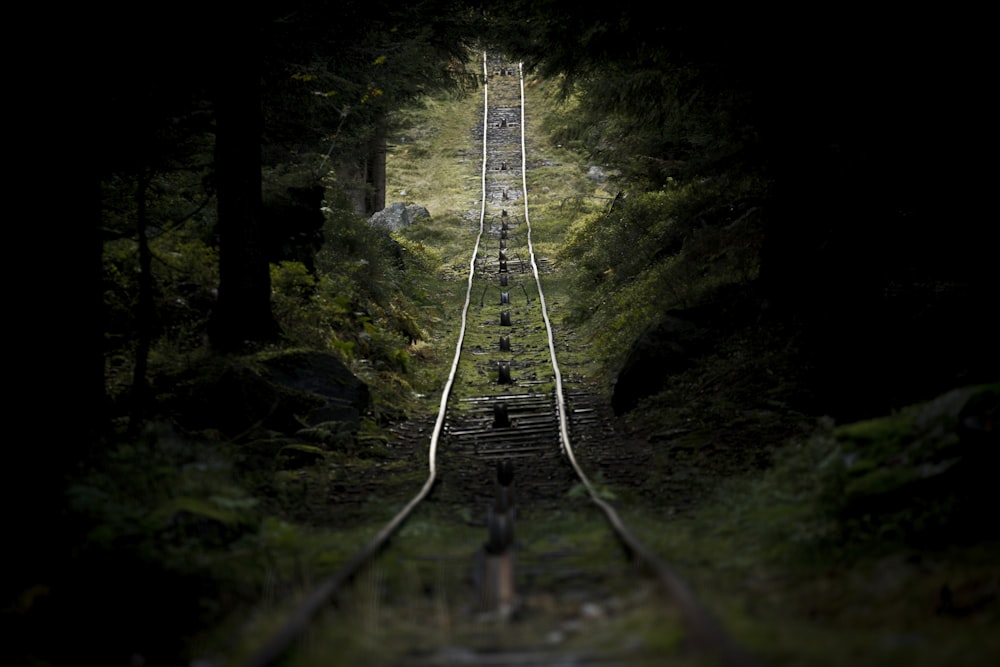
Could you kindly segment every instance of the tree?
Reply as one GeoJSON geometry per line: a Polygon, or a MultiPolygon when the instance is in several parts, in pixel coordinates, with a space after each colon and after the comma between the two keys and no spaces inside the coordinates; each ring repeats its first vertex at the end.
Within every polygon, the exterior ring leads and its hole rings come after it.
{"type": "MultiPolygon", "coordinates": [[[[224,352],[240,351],[248,343],[268,343],[281,336],[270,307],[269,243],[282,235],[271,228],[284,222],[262,214],[262,164],[272,171],[316,170],[324,152],[343,175],[347,165],[362,165],[356,177],[367,195],[362,210],[369,212],[384,205],[384,155],[388,116],[426,91],[455,82],[446,65],[450,59],[461,58],[472,34],[462,3],[446,0],[405,7],[392,2],[299,0],[291,4],[275,2],[237,13],[201,12],[184,2],[163,16],[139,9],[114,12],[111,31],[101,39],[94,70],[99,73],[95,99],[102,143],[100,174],[154,174],[165,152],[183,151],[182,138],[173,149],[157,137],[179,137],[186,128],[181,120],[195,113],[210,117],[214,127],[214,166],[206,189],[217,197],[216,235],[219,253],[219,284],[208,332],[211,347],[224,352]],[[117,77],[118,61],[124,55],[143,65],[133,76],[117,77]],[[221,34],[226,36],[224,48],[218,46],[221,34]]],[[[320,172],[305,187],[315,190],[320,172]]]]}
{"type": "MultiPolygon", "coordinates": [[[[227,25],[227,33],[234,35],[219,62],[216,95],[216,168],[219,203],[220,287],[209,336],[215,348],[235,351],[245,342],[269,342],[280,335],[270,309],[270,281],[261,212],[261,145],[265,135],[297,147],[312,146],[314,156],[322,140],[339,142],[343,148],[335,158],[343,173],[351,163],[358,168],[351,179],[362,185],[358,211],[369,214],[385,206],[385,145],[388,113],[434,87],[449,85],[445,63],[463,55],[465,44],[471,35],[462,19],[461,4],[447,1],[412,7],[391,2],[304,3],[255,18],[253,13],[241,12],[237,25],[227,25]],[[261,114],[262,104],[274,126],[264,127],[261,114]],[[317,97],[330,101],[327,105],[317,104],[317,97]],[[290,110],[289,98],[298,103],[290,110]],[[295,83],[297,94],[289,95],[295,83]]],[[[301,159],[301,150],[268,150],[287,159],[301,159]]]]}
{"type": "Polygon", "coordinates": [[[270,307],[271,288],[268,259],[262,244],[261,125],[261,30],[254,11],[239,12],[239,17],[231,28],[234,38],[220,55],[217,64],[215,98],[216,133],[215,168],[218,208],[219,265],[220,280],[217,305],[210,323],[209,334],[212,346],[222,351],[237,351],[247,342],[266,342],[277,340],[279,330],[270,307]]]}
{"type": "Polygon", "coordinates": [[[270,154],[301,160],[308,147],[326,156],[321,165],[336,172],[338,186],[350,194],[356,212],[365,216],[383,208],[385,201],[385,150],[393,113],[432,91],[461,87],[475,81],[475,75],[464,72],[470,43],[475,39],[480,17],[459,0],[438,0],[409,4],[383,0],[346,0],[333,6],[325,2],[303,3],[299,11],[269,25],[271,48],[265,61],[265,112],[270,154]]]}

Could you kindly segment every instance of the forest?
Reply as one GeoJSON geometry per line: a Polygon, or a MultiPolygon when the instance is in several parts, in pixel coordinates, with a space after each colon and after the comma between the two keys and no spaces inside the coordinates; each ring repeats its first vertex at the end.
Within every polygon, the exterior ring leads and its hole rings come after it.
{"type": "MultiPolygon", "coordinates": [[[[4,500],[11,567],[3,588],[5,626],[18,632],[14,660],[34,665],[65,665],[80,653],[123,665],[137,648],[118,644],[81,619],[100,598],[152,665],[190,660],[188,638],[252,598],[257,582],[198,565],[205,557],[263,532],[271,519],[313,525],[331,521],[321,508],[287,503],[257,459],[285,456],[285,472],[323,455],[310,445],[273,450],[261,433],[282,431],[306,408],[262,381],[263,367],[276,374],[302,363],[352,386],[337,410],[344,429],[315,436],[325,448],[374,459],[389,427],[421,410],[413,397],[441,384],[429,314],[445,317],[426,285],[438,260],[433,239],[380,234],[366,220],[388,204],[386,165],[427,100],[457,100],[480,86],[477,53],[501,50],[552,93],[544,128],[558,146],[613,174],[613,207],[570,225],[561,256],[574,269],[574,322],[598,332],[600,377],[618,416],[642,433],[664,432],[679,415],[705,424],[739,451],[699,488],[698,507],[727,479],[770,472],[787,483],[805,465],[816,484],[816,512],[827,512],[851,558],[883,550],[882,536],[931,550],[955,543],[996,555],[997,522],[981,519],[998,500],[988,472],[1000,459],[994,420],[1000,399],[996,309],[998,274],[988,195],[988,46],[982,16],[928,10],[704,8],[624,0],[599,10],[565,0],[535,2],[292,0],[235,12],[192,3],[97,10],[72,74],[89,122],[72,176],[72,206],[52,228],[72,254],[73,277],[58,279],[52,307],[72,304],[78,313],[61,322],[70,348],[58,373],[59,395],[87,407],[67,419],[42,395],[30,397],[40,432],[13,445],[4,500]],[[126,611],[135,603],[129,582],[108,583],[118,570],[151,585],[195,625],[154,633],[126,611]],[[176,464],[199,447],[213,453],[198,465],[238,469],[239,475],[193,479],[176,464]],[[817,481],[832,437],[857,467],[817,481]],[[738,438],[735,423],[759,408],[765,394],[772,415],[738,438]],[[936,441],[915,425],[939,417],[951,424],[948,437],[936,441]],[[793,434],[803,442],[797,460],[780,453],[793,434]],[[66,645],[45,642],[55,627],[66,629],[66,645]],[[727,393],[707,382],[708,376],[726,377],[727,393]]],[[[980,563],[969,613],[995,632],[1000,579],[980,563]]]]}

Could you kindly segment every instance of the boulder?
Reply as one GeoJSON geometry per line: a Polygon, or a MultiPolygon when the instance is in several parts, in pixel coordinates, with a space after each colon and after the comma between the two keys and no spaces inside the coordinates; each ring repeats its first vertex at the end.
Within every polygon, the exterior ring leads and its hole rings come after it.
{"type": "Polygon", "coordinates": [[[669,375],[686,370],[704,347],[705,332],[688,320],[668,315],[660,322],[646,329],[633,344],[617,376],[612,398],[612,405],[618,415],[633,409],[642,398],[649,396],[662,389],[669,375]]]}
{"type": "Polygon", "coordinates": [[[291,351],[261,359],[221,360],[192,370],[185,376],[165,379],[170,385],[169,394],[164,396],[164,405],[179,424],[189,430],[218,430],[224,438],[250,436],[259,439],[268,433],[292,436],[302,429],[334,420],[346,424],[356,432],[371,400],[368,386],[358,378],[333,354],[311,351],[291,351]]]}
{"type": "Polygon", "coordinates": [[[382,210],[375,213],[369,220],[370,225],[389,232],[398,231],[413,224],[422,218],[429,218],[430,214],[426,208],[417,204],[394,202],[382,210]]]}
{"type": "Polygon", "coordinates": [[[335,355],[312,351],[300,351],[282,354],[264,361],[264,366],[269,370],[270,380],[292,390],[303,393],[316,401],[308,411],[297,415],[304,426],[311,427],[325,422],[336,421],[347,423],[356,431],[362,416],[370,408],[371,399],[368,386],[358,378],[335,355]]]}
{"type": "Polygon", "coordinates": [[[751,326],[760,319],[761,307],[759,299],[737,286],[717,291],[712,300],[700,305],[684,309],[671,310],[641,333],[632,344],[617,376],[612,397],[612,405],[617,414],[622,414],[637,406],[640,400],[662,390],[671,376],[688,370],[703,356],[714,351],[727,336],[751,326]]]}

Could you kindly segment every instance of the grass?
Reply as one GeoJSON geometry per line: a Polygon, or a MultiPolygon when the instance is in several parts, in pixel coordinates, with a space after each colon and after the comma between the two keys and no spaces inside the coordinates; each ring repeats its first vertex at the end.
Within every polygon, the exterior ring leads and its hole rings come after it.
{"type": "MultiPolygon", "coordinates": [[[[448,98],[443,100],[425,99],[422,108],[401,116],[397,121],[402,126],[397,137],[390,137],[391,148],[387,153],[387,200],[414,202],[427,208],[433,217],[451,215],[464,215],[470,207],[468,203],[478,201],[480,192],[480,164],[478,151],[470,150],[475,144],[469,141],[469,135],[481,121],[481,116],[474,105],[465,98],[448,98]]],[[[471,97],[482,95],[475,91],[471,97]]]]}

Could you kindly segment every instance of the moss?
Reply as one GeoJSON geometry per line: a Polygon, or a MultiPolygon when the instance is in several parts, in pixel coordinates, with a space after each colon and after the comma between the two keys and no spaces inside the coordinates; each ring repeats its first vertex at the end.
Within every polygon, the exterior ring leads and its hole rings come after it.
{"type": "Polygon", "coordinates": [[[342,451],[352,449],[355,444],[355,425],[337,421],[329,421],[319,423],[312,427],[297,431],[295,436],[309,442],[316,443],[327,449],[342,451]]]}
{"type": "Polygon", "coordinates": [[[898,414],[890,416],[866,421],[857,422],[839,427],[834,432],[835,437],[848,449],[853,451],[864,452],[868,455],[881,456],[887,455],[900,450],[904,442],[913,435],[914,422],[911,414],[898,414]]]}
{"type": "Polygon", "coordinates": [[[239,498],[222,496],[214,496],[209,498],[187,497],[173,498],[151,514],[152,523],[165,539],[177,542],[181,541],[196,540],[203,545],[219,545],[226,544],[254,529],[258,520],[253,511],[256,501],[248,497],[239,498]]]}
{"type": "Polygon", "coordinates": [[[326,451],[319,447],[311,445],[301,444],[291,444],[283,447],[278,453],[276,459],[276,465],[279,470],[294,470],[313,466],[324,461],[327,455],[326,451]]]}
{"type": "Polygon", "coordinates": [[[966,406],[981,404],[996,396],[996,386],[978,386],[957,389],[929,402],[909,407],[897,414],[839,427],[832,432],[835,442],[826,482],[829,497],[842,517],[854,520],[863,516],[872,528],[883,533],[887,529],[908,539],[917,539],[925,532],[933,531],[962,518],[960,513],[972,508],[968,505],[983,489],[978,471],[988,457],[965,437],[966,406]]]}

